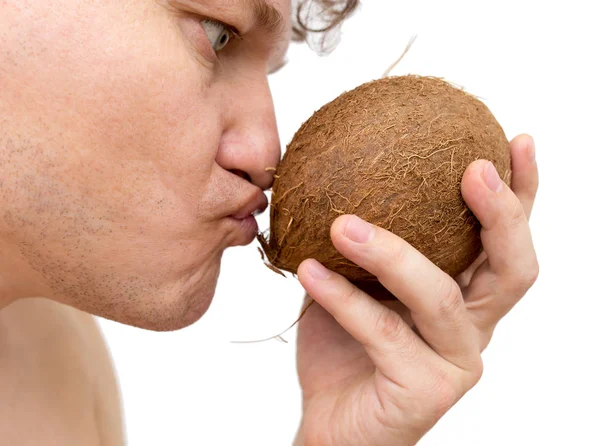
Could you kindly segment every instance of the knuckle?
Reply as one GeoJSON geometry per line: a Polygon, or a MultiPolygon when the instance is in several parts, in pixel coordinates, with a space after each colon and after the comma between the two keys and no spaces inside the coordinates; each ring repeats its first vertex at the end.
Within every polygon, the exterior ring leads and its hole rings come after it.
{"type": "Polygon", "coordinates": [[[514,285],[513,288],[515,293],[520,296],[524,295],[534,284],[536,282],[539,275],[539,264],[535,256],[528,265],[520,268],[516,273],[513,281],[514,285]]]}
{"type": "Polygon", "coordinates": [[[528,289],[536,282],[539,276],[539,261],[538,263],[537,257],[534,257],[530,266],[528,269],[526,274],[524,278],[524,281],[528,289]]]}
{"type": "Polygon", "coordinates": [[[482,361],[481,355],[477,355],[477,359],[474,362],[470,369],[470,380],[467,385],[469,389],[475,386],[479,382],[483,375],[484,369],[483,359],[482,361]]]}
{"type": "Polygon", "coordinates": [[[454,406],[464,393],[452,381],[448,375],[440,370],[436,370],[428,381],[428,386],[415,391],[411,396],[410,400],[405,403],[410,407],[410,423],[414,425],[425,426],[433,426],[448,410],[454,406]]]}
{"type": "Polygon", "coordinates": [[[445,319],[452,317],[458,313],[463,303],[461,291],[458,285],[455,281],[445,277],[443,280],[440,280],[437,294],[438,298],[434,309],[438,316],[445,319]]]}
{"type": "Polygon", "coordinates": [[[446,375],[440,375],[428,395],[429,406],[428,409],[430,414],[437,420],[439,419],[461,398],[462,394],[446,375]]]}
{"type": "Polygon", "coordinates": [[[507,226],[512,228],[517,227],[527,221],[524,209],[522,203],[516,197],[510,204],[506,215],[507,221],[507,226]]]}
{"type": "Polygon", "coordinates": [[[426,394],[417,393],[405,397],[401,407],[404,409],[405,407],[409,409],[405,411],[407,424],[419,430],[428,430],[435,425],[438,420],[432,416],[431,404],[426,394]]]}
{"type": "Polygon", "coordinates": [[[496,325],[497,324],[491,323],[488,321],[485,328],[481,329],[481,333],[479,345],[479,349],[481,353],[488,347],[490,343],[493,336],[496,325]]]}
{"type": "Polygon", "coordinates": [[[460,399],[465,392],[460,389],[457,384],[453,383],[448,375],[439,370],[434,372],[431,380],[427,380],[428,385],[414,391],[407,395],[403,395],[402,402],[397,404],[402,407],[407,416],[406,421],[416,428],[427,430],[437,423],[460,399]]]}
{"type": "Polygon", "coordinates": [[[407,336],[406,335],[404,323],[399,314],[389,309],[385,308],[377,317],[375,324],[375,331],[386,341],[392,343],[396,343],[400,341],[406,341],[407,336]]]}
{"type": "Polygon", "coordinates": [[[408,250],[406,244],[401,242],[396,243],[391,243],[387,246],[386,251],[386,257],[385,262],[386,268],[392,267],[396,269],[407,262],[408,250]]]}
{"type": "Polygon", "coordinates": [[[354,286],[350,286],[343,292],[339,299],[343,303],[345,307],[356,305],[359,300],[359,293],[362,293],[358,288],[354,286]]]}

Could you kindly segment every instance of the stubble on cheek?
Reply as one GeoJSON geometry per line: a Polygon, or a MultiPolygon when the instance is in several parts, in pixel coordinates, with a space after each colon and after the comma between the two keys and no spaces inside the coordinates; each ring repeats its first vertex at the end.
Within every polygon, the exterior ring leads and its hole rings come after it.
{"type": "MultiPolygon", "coordinates": [[[[14,89],[21,99],[13,98],[20,111],[12,110],[13,121],[21,123],[22,135],[8,127],[11,140],[0,134],[0,150],[9,147],[0,157],[0,237],[6,237],[16,245],[33,269],[40,274],[54,295],[48,296],[93,313],[139,325],[153,318],[156,324],[171,325],[193,305],[201,284],[214,281],[214,269],[225,243],[206,231],[213,223],[204,225],[197,209],[199,184],[180,181],[198,174],[197,165],[206,161],[196,145],[200,135],[189,132],[199,125],[182,126],[185,116],[197,116],[197,103],[205,97],[202,89],[194,89],[196,66],[183,49],[158,58],[156,46],[181,43],[170,34],[157,38],[151,25],[122,17],[131,29],[116,23],[106,24],[99,15],[88,27],[83,23],[77,39],[86,48],[78,48],[68,40],[41,39],[53,43],[52,54],[36,69],[21,70],[31,75],[30,90],[14,89]],[[128,35],[117,33],[115,29],[135,33],[135,40],[128,35]],[[162,182],[173,181],[173,188],[167,188],[162,182]],[[40,104],[36,110],[30,110],[31,103],[40,104]],[[158,82],[151,83],[151,73],[158,82]]],[[[165,25],[161,17],[151,15],[156,27],[165,25]]],[[[65,33],[77,21],[64,19],[65,33]]]]}
{"type": "Polygon", "coordinates": [[[113,209],[93,200],[94,194],[87,194],[76,186],[65,167],[67,161],[51,155],[61,152],[48,147],[41,147],[31,139],[4,138],[1,145],[5,148],[0,166],[3,176],[0,192],[2,237],[18,249],[31,268],[44,281],[44,288],[52,290],[52,295],[45,296],[92,313],[124,321],[138,314],[139,323],[143,322],[143,312],[149,312],[155,298],[168,283],[160,271],[143,271],[145,260],[151,254],[161,254],[152,248],[152,239],[145,239],[132,224],[135,220],[119,219],[113,209]],[[124,228],[131,224],[132,233],[124,228]]]}

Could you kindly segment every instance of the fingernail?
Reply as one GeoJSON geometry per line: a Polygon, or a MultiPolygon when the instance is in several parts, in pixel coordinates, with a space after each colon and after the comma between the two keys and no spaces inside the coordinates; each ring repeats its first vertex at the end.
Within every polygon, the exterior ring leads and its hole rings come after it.
{"type": "Polygon", "coordinates": [[[532,140],[527,150],[531,163],[534,164],[536,163],[535,142],[532,140]]]}
{"type": "Polygon", "coordinates": [[[328,279],[331,275],[329,270],[328,270],[322,265],[317,261],[310,261],[308,268],[308,273],[314,278],[318,280],[323,280],[328,279]]]}
{"type": "Polygon", "coordinates": [[[345,228],[344,235],[349,239],[357,243],[366,243],[371,239],[374,232],[372,225],[368,223],[356,216],[351,216],[345,228]]]}
{"type": "Polygon", "coordinates": [[[503,184],[493,163],[492,162],[488,162],[487,166],[484,168],[482,177],[485,183],[489,189],[497,193],[502,189],[503,184]]]}

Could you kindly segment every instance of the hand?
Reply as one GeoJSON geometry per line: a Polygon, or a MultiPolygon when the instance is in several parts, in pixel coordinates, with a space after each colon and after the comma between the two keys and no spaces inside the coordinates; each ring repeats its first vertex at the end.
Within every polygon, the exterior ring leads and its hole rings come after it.
{"type": "Polygon", "coordinates": [[[332,241],[339,252],[377,277],[381,284],[396,297],[397,301],[379,302],[337,274],[327,270],[315,260],[309,258],[299,266],[298,277],[308,294],[316,301],[301,320],[298,335],[298,366],[303,395],[304,416],[296,441],[298,445],[340,446],[361,445],[413,445],[479,380],[482,373],[481,353],[488,344],[497,323],[519,300],[536,280],[538,267],[528,222],[537,189],[538,177],[531,138],[523,134],[511,142],[512,168],[512,190],[489,171],[491,163],[481,160],[470,165],[463,177],[462,195],[482,225],[481,235],[484,252],[476,262],[456,279],[449,277],[402,239],[380,228],[365,223],[356,216],[340,216],[331,227],[332,241]]]}

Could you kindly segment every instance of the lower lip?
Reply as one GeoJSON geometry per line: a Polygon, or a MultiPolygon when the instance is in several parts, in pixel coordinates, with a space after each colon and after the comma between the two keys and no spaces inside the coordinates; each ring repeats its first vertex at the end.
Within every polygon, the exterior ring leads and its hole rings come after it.
{"type": "Polygon", "coordinates": [[[241,231],[244,234],[243,241],[244,244],[248,244],[252,242],[256,236],[258,232],[258,225],[256,219],[252,216],[250,216],[242,219],[230,218],[238,224],[241,231]]]}

